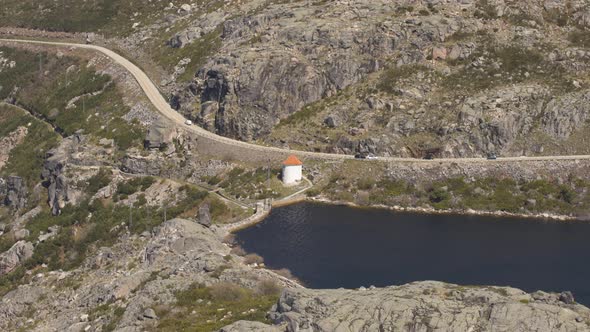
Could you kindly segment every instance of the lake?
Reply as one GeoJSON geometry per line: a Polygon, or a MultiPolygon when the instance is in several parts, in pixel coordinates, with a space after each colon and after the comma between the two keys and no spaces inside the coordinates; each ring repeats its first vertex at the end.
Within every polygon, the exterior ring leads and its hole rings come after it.
{"type": "Polygon", "coordinates": [[[414,281],[435,280],[466,285],[491,285],[516,287],[529,292],[539,290],[559,292],[565,290],[572,291],[577,301],[590,307],[590,223],[459,215],[433,215],[396,212],[382,209],[360,209],[342,206],[303,203],[274,209],[262,223],[237,233],[237,240],[246,251],[256,253],[263,257],[267,266],[273,269],[287,268],[309,288],[356,288],[360,287],[398,285],[414,281]]]}

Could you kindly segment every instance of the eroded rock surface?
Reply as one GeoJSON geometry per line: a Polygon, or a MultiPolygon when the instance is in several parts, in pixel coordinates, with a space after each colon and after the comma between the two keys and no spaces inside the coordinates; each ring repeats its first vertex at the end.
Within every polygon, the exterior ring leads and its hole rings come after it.
{"type": "MultiPolygon", "coordinates": [[[[296,332],[312,331],[316,332],[341,331],[483,331],[590,331],[590,310],[584,306],[563,300],[569,297],[539,292],[530,294],[517,289],[505,287],[466,287],[430,281],[391,287],[353,290],[328,290],[286,289],[276,305],[268,315],[283,331],[296,332]]],[[[264,331],[271,330],[271,326],[261,326],[258,322],[251,325],[241,322],[239,326],[245,330],[257,328],[264,331]]],[[[227,331],[234,331],[235,327],[230,326],[227,331]]]]}
{"type": "Polygon", "coordinates": [[[20,265],[23,262],[30,258],[33,254],[34,249],[32,244],[23,240],[17,242],[8,250],[0,255],[0,276],[10,272],[20,265]]]}

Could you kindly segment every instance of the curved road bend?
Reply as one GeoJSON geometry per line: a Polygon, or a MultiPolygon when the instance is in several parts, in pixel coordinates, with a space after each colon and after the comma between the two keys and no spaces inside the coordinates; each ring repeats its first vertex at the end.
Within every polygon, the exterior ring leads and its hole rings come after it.
{"type": "MultiPolygon", "coordinates": [[[[161,95],[158,89],[148,76],[138,67],[128,60],[120,55],[104,47],[87,44],[42,41],[15,39],[0,39],[0,42],[35,44],[68,47],[74,47],[93,50],[103,53],[130,72],[135,78],[148,98],[159,112],[167,118],[186,130],[198,135],[218,142],[222,144],[226,144],[252,150],[285,154],[293,153],[298,155],[321,159],[355,159],[350,155],[323,153],[294,150],[263,146],[236,140],[214,134],[198,126],[189,126],[185,125],[186,119],[179,113],[172,109],[165,99],[161,95]]],[[[515,157],[498,158],[497,160],[489,161],[483,158],[444,158],[432,160],[426,160],[411,158],[381,157],[377,160],[392,162],[422,162],[426,163],[441,162],[456,162],[460,163],[481,162],[507,162],[530,161],[579,160],[590,159],[590,155],[570,155],[568,156],[515,157]]]]}

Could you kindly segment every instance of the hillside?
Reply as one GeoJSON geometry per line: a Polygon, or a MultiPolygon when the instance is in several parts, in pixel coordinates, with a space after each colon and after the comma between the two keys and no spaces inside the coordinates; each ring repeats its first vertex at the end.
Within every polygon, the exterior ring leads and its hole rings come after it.
{"type": "Polygon", "coordinates": [[[588,131],[588,68],[590,40],[588,4],[584,1],[567,2],[479,0],[456,3],[400,1],[328,1],[312,2],[290,1],[275,3],[260,1],[233,2],[199,1],[193,3],[155,2],[143,7],[131,2],[106,1],[58,7],[49,3],[32,12],[23,2],[8,3],[11,18],[2,24],[71,32],[92,31],[107,38],[106,42],[139,59],[150,72],[159,74],[162,90],[169,94],[171,105],[209,130],[231,137],[299,149],[352,154],[359,152],[388,156],[424,157],[428,152],[443,157],[485,156],[490,153],[507,156],[589,153],[584,138],[588,131]],[[87,12],[101,20],[88,19],[88,27],[82,27],[77,20],[87,12]],[[31,21],[31,13],[40,15],[31,21]]]}
{"type": "Polygon", "coordinates": [[[421,157],[430,152],[442,157],[484,156],[490,153],[508,156],[588,153],[584,138],[587,133],[588,65],[590,41],[588,4],[584,1],[567,2],[478,0],[457,3],[400,1],[307,2],[291,1],[276,3],[261,1],[232,2],[198,1],[193,3],[155,2],[140,7],[132,2],[102,1],[80,5],[70,4],[60,9],[49,3],[31,11],[21,2],[8,2],[10,18],[2,24],[71,32],[92,31],[97,33],[97,42],[103,41],[138,59],[146,69],[156,77],[175,108],[208,129],[226,136],[300,149],[341,153],[370,152],[380,155],[421,157]],[[100,22],[90,19],[87,27],[81,27],[78,20],[85,13],[96,14],[100,22]],[[30,20],[31,13],[40,14],[30,20]]]}
{"type": "Polygon", "coordinates": [[[271,202],[283,204],[297,192],[304,199],[426,213],[460,213],[567,220],[590,218],[590,159],[488,160],[484,157],[590,154],[590,2],[586,0],[556,1],[463,0],[459,1],[369,0],[342,1],[252,0],[86,0],[0,0],[0,38],[25,38],[102,45],[124,56],[146,73],[173,109],[207,130],[230,138],[285,149],[278,152],[210,139],[180,120],[175,124],[158,112],[132,74],[103,54],[71,45],[66,47],[0,41],[0,331],[246,331],[345,330],[586,331],[590,325],[590,309],[576,303],[571,293],[526,292],[508,287],[454,285],[438,282],[418,282],[406,285],[353,290],[315,290],[303,288],[289,270],[269,270],[260,256],[243,250],[229,231],[266,213],[271,202]],[[420,158],[433,156],[434,160],[361,160],[301,155],[306,179],[293,188],[282,185],[280,166],[290,149],[334,153],[420,158]],[[441,157],[476,157],[470,161],[437,160],[441,157]]]}

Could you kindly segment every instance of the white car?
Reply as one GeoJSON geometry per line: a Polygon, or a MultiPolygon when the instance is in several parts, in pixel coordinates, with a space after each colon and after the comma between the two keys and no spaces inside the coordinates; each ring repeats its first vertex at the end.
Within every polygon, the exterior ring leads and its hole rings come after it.
{"type": "Polygon", "coordinates": [[[370,160],[376,160],[379,158],[376,156],[371,154],[365,157],[367,158],[365,159],[370,160]]]}
{"type": "Polygon", "coordinates": [[[191,125],[194,123],[190,120],[186,120],[185,123],[185,124],[190,126],[191,125]]]}

